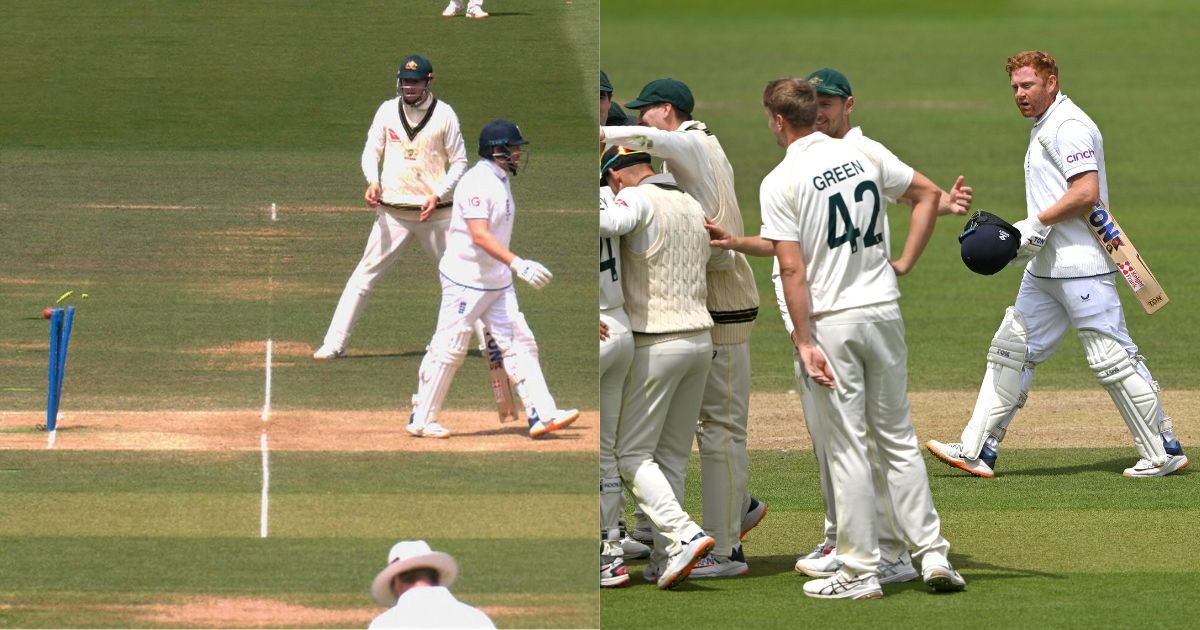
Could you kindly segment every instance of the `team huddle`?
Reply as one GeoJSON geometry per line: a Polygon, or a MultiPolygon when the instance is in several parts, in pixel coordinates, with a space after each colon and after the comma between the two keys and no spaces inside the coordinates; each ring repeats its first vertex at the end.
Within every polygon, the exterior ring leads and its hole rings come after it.
{"type": "Polygon", "coordinates": [[[513,386],[522,402],[532,438],[569,426],[580,416],[576,409],[559,409],[542,373],[535,338],[517,303],[513,275],[541,290],[553,277],[544,265],[519,257],[509,249],[516,211],[510,183],[525,164],[527,140],[513,121],[498,119],[484,125],[478,138],[478,162],[468,170],[465,146],[455,111],[429,91],[434,77],[432,63],[422,55],[411,55],[402,60],[397,76],[397,97],[380,104],[369,131],[362,155],[362,170],[368,185],[363,198],[377,213],[363,256],[346,284],[321,347],[312,356],[320,361],[343,357],[351,332],[363,313],[373,286],[415,238],[438,265],[442,298],[436,329],[421,363],[407,433],[415,437],[448,438],[452,432],[438,421],[438,412],[459,366],[464,362],[472,333],[478,338],[481,352],[492,358],[492,385],[502,417],[517,415],[503,407],[512,404],[513,386]]]}
{"type": "MultiPolygon", "coordinates": [[[[938,216],[969,214],[973,192],[961,176],[947,192],[849,122],[855,100],[847,77],[828,67],[801,78],[781,78],[766,85],[761,104],[784,157],[760,185],[761,233],[747,237],[734,193],[733,169],[713,131],[692,117],[695,101],[687,85],[671,78],[652,81],[626,107],[637,111],[636,125],[612,100],[613,86],[600,73],[601,159],[600,225],[601,348],[601,586],[616,587],[630,582],[624,561],[646,555],[624,539],[625,488],[637,503],[632,538],[652,545],[643,577],[668,590],[688,578],[736,577],[750,570],[740,539],[764,517],[766,505],[751,497],[746,441],[750,372],[749,338],[758,309],[758,291],[745,256],[774,257],[774,291],[793,347],[798,392],[820,472],[825,518],[822,542],[796,560],[796,571],[816,578],[803,584],[805,595],[827,599],[882,598],[882,585],[921,579],[934,591],[962,591],[967,581],[952,567],[910,413],[907,391],[907,353],[897,277],[911,273],[932,236],[938,216]],[[700,454],[703,523],[695,523],[684,506],[684,474],[694,438],[700,454]],[[898,256],[891,255],[887,205],[899,202],[911,207],[911,221],[898,256]],[[663,172],[655,172],[651,158],[661,159],[663,172]]],[[[992,477],[1006,429],[1028,394],[1034,367],[1049,358],[1070,326],[1077,330],[1096,378],[1110,394],[1132,434],[1139,459],[1124,475],[1137,479],[1171,474],[1188,464],[1159,400],[1159,391],[1128,333],[1115,285],[1113,265],[1086,225],[1089,212],[1108,198],[1102,139],[1094,123],[1058,87],[1058,66],[1047,53],[1029,50],[1010,57],[1006,66],[1017,107],[1034,125],[1026,160],[1027,217],[1011,225],[983,210],[972,216],[959,240],[968,269],[987,274],[1018,263],[1026,268],[1015,304],[1007,310],[987,355],[987,368],[975,408],[959,443],[925,445],[938,459],[979,477],[992,477]],[[1054,153],[1072,157],[1069,168],[1055,168],[1054,153]]]]}

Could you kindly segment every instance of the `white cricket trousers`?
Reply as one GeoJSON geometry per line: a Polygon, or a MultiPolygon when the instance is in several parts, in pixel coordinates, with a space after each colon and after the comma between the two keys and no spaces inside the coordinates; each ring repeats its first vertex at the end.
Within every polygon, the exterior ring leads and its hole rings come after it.
{"type": "Polygon", "coordinates": [[[627,315],[621,307],[600,311],[600,320],[608,326],[608,339],[600,341],[600,448],[599,452],[600,492],[600,523],[602,533],[618,527],[625,505],[624,495],[620,479],[615,449],[618,420],[620,416],[622,396],[634,357],[634,342],[627,315]]]}
{"type": "Polygon", "coordinates": [[[633,363],[618,422],[615,448],[621,477],[631,490],[640,509],[652,522],[656,531],[652,561],[659,562],[679,551],[681,542],[686,542],[702,531],[683,508],[684,480],[712,351],[711,334],[707,330],[692,336],[635,348],[633,363]]]}
{"type": "Polygon", "coordinates": [[[436,265],[445,251],[446,233],[450,220],[449,208],[436,210],[429,220],[420,222],[415,211],[400,211],[381,206],[376,207],[376,217],[362,257],[345,286],[324,339],[324,345],[336,349],[344,349],[357,322],[365,310],[372,290],[382,275],[399,257],[413,238],[417,240],[436,265]]]}
{"type": "Polygon", "coordinates": [[[806,378],[803,382],[802,403],[811,434],[828,451],[837,525],[837,557],[844,565],[842,571],[852,577],[876,573],[880,559],[879,530],[894,530],[913,545],[916,558],[932,550],[948,556],[950,544],[940,535],[940,520],[932,500],[925,465],[912,424],[907,396],[907,351],[899,306],[895,302],[835,312],[810,321],[814,341],[827,357],[834,375],[835,391],[829,390],[806,378]]]}
{"type": "Polygon", "coordinates": [[[748,341],[736,344],[714,344],[696,435],[700,455],[704,529],[716,539],[713,554],[728,557],[739,543],[742,519],[749,507],[747,434],[750,387],[750,345],[748,341]]]}

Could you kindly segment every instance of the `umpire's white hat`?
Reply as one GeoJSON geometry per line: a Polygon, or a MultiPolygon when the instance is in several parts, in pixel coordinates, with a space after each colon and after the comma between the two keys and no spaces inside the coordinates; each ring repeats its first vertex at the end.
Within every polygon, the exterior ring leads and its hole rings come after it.
{"type": "Polygon", "coordinates": [[[397,598],[392,592],[391,587],[392,578],[407,571],[420,568],[435,569],[439,575],[439,586],[452,586],[458,574],[458,567],[453,557],[443,552],[435,552],[423,539],[415,541],[400,541],[391,548],[388,555],[388,565],[374,578],[371,589],[372,595],[379,605],[389,607],[395,605],[397,598]]]}

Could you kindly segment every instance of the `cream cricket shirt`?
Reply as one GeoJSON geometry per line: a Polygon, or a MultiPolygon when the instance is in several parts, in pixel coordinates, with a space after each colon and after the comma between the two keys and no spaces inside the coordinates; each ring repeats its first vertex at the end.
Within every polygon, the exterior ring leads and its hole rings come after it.
{"type": "Polygon", "coordinates": [[[504,289],[512,284],[511,270],[508,266],[474,245],[466,219],[484,219],[488,221],[488,230],[505,247],[509,247],[515,215],[515,203],[512,196],[508,172],[490,160],[481,159],[464,176],[455,190],[451,220],[447,233],[446,248],[438,268],[443,275],[459,285],[484,290],[504,289]]]}
{"type": "Polygon", "coordinates": [[[386,101],[378,108],[368,133],[361,160],[362,171],[368,183],[380,183],[382,190],[381,201],[394,205],[422,205],[430,190],[445,201],[467,167],[465,147],[456,113],[449,105],[430,96],[414,107],[406,105],[400,96],[386,101]],[[381,156],[383,160],[382,176],[379,169],[381,156]]]}
{"type": "Polygon", "coordinates": [[[876,162],[852,142],[833,139],[821,132],[815,132],[790,144],[782,162],[765,177],[760,187],[763,226],[760,236],[773,240],[799,242],[811,298],[811,315],[894,301],[900,294],[894,272],[888,262],[882,227],[885,198],[899,198],[911,184],[913,171],[898,160],[876,162]]]}
{"type": "MultiPolygon", "coordinates": [[[[1108,194],[1102,137],[1097,125],[1068,97],[1060,92],[1054,103],[1033,126],[1024,165],[1026,181],[1027,215],[1031,218],[1051,206],[1067,192],[1069,177],[1092,171],[1098,172],[1100,198],[1107,206],[1108,194]],[[1049,137],[1057,148],[1066,169],[1065,175],[1059,171],[1039,141],[1040,136],[1049,137]]],[[[1044,278],[1067,278],[1092,276],[1114,272],[1116,268],[1092,235],[1085,215],[1069,219],[1053,226],[1043,250],[1029,262],[1026,268],[1031,275],[1044,278]]]]}

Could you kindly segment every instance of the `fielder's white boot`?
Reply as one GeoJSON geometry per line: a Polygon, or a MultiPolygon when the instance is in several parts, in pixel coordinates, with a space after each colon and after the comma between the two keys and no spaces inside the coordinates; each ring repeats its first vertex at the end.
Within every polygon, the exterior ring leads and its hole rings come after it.
{"type": "Polygon", "coordinates": [[[883,593],[876,576],[872,575],[862,578],[852,578],[839,572],[830,577],[808,581],[803,586],[804,593],[808,596],[821,599],[853,599],[857,600],[882,598],[883,593]]]}
{"type": "Polygon", "coordinates": [[[750,506],[747,512],[742,519],[741,530],[739,540],[743,539],[747,534],[763,520],[767,511],[767,505],[763,502],[758,500],[750,496],[750,506]]]}
{"type": "Polygon", "coordinates": [[[979,477],[990,478],[994,477],[994,469],[996,457],[996,452],[991,450],[986,446],[981,450],[979,458],[969,458],[964,455],[962,443],[942,443],[935,440],[931,440],[926,443],[926,448],[934,455],[945,463],[979,477]]]}
{"type": "Polygon", "coordinates": [[[469,6],[466,12],[466,18],[481,19],[486,18],[490,15],[484,11],[481,6],[469,6]]]}
{"type": "Polygon", "coordinates": [[[746,563],[742,547],[738,545],[730,556],[724,557],[711,553],[695,565],[689,576],[694,579],[707,578],[735,577],[745,575],[749,570],[748,564],[746,563]]]}
{"type": "Polygon", "coordinates": [[[330,360],[340,358],[345,355],[345,350],[342,348],[336,348],[326,345],[322,345],[318,350],[314,352],[313,357],[316,360],[330,360]]]}
{"type": "Polygon", "coordinates": [[[953,569],[945,556],[937,552],[927,552],[922,558],[922,580],[935,591],[944,592],[951,592],[964,590],[966,583],[965,579],[953,569]]]}
{"type": "Polygon", "coordinates": [[[1186,455],[1168,455],[1165,463],[1159,466],[1154,466],[1148,459],[1142,458],[1134,466],[1124,470],[1123,476],[1127,478],[1144,478],[1164,476],[1185,468],[1189,463],[1186,455]]]}
{"type": "Polygon", "coordinates": [[[906,551],[894,562],[890,562],[885,559],[881,558],[878,568],[878,580],[881,585],[886,584],[906,582],[916,579],[919,575],[912,563],[910,554],[906,551]]]}
{"type": "Polygon", "coordinates": [[[715,544],[715,539],[703,533],[698,533],[691,540],[684,544],[681,550],[670,558],[666,567],[657,580],[657,585],[660,590],[665,590],[673,588],[686,579],[698,562],[711,551],[715,544]]]}
{"type": "Polygon", "coordinates": [[[442,16],[447,17],[452,17],[457,15],[463,10],[463,5],[458,0],[452,0],[442,13],[442,16]]]}
{"type": "Polygon", "coordinates": [[[814,577],[832,577],[842,565],[833,552],[836,547],[832,545],[820,544],[809,554],[799,557],[795,565],[795,571],[814,577]]]}
{"type": "Polygon", "coordinates": [[[619,521],[619,543],[622,549],[623,559],[628,560],[637,560],[649,558],[651,554],[650,547],[630,537],[627,531],[625,522],[623,519],[619,521]]]}

